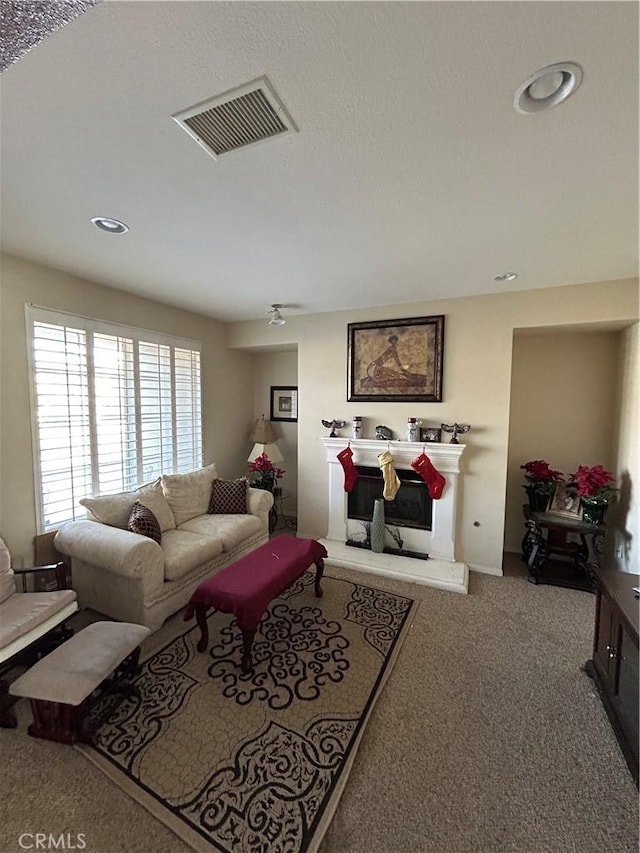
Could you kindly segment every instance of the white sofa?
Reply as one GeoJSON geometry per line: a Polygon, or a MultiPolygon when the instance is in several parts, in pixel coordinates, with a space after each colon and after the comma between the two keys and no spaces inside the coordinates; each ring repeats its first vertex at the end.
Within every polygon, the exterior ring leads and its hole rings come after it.
{"type": "Polygon", "coordinates": [[[81,503],[90,511],[90,519],[71,522],[61,528],[55,536],[55,548],[71,558],[73,584],[81,607],[90,608],[120,621],[138,623],[156,631],[167,617],[184,607],[200,581],[268,541],[269,512],[273,504],[273,496],[269,491],[247,488],[247,513],[208,513],[213,480],[218,478],[214,464],[187,474],[164,475],[157,481],[135,491],[84,499],[81,503]],[[132,507],[137,502],[150,509],[156,518],[161,531],[161,542],[127,529],[132,507]]]}

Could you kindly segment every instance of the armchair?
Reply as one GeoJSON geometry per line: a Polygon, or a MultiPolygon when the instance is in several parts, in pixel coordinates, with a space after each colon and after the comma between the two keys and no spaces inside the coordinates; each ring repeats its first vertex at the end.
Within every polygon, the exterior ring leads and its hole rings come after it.
{"type": "MultiPolygon", "coordinates": [[[[26,575],[32,572],[54,571],[60,584],[62,573],[60,564],[56,564],[15,571],[11,568],[10,554],[4,542],[0,537],[0,676],[17,666],[29,666],[50,650],[52,646],[67,639],[73,632],[63,624],[78,608],[75,591],[62,589],[50,592],[34,593],[16,591],[15,574],[23,575],[23,591],[26,587],[26,575]]],[[[8,696],[8,681],[3,678],[0,682],[0,727],[16,727],[17,720],[11,707],[15,699],[8,696]]]]}

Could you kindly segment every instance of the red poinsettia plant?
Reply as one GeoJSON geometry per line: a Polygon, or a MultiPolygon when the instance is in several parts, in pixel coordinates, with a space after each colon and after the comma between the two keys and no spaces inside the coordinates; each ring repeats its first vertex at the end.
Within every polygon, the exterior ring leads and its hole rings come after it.
{"type": "Polygon", "coordinates": [[[248,479],[250,484],[255,487],[273,491],[276,480],[281,478],[286,471],[275,466],[266,453],[262,453],[250,465],[248,469],[248,479]]]}
{"type": "Polygon", "coordinates": [[[609,502],[618,490],[611,485],[614,481],[614,476],[601,465],[591,466],[580,465],[576,471],[571,475],[571,485],[575,486],[576,490],[576,494],[580,497],[595,498],[603,502],[609,502]]]}
{"type": "Polygon", "coordinates": [[[548,504],[556,488],[556,484],[564,481],[564,475],[559,470],[551,469],[548,462],[544,460],[532,460],[520,466],[525,472],[525,477],[527,484],[523,486],[527,494],[530,508],[535,511],[544,511],[548,504]]]}
{"type": "Polygon", "coordinates": [[[533,484],[541,482],[545,483],[549,482],[556,483],[564,481],[564,475],[559,471],[550,468],[549,463],[544,460],[532,460],[520,466],[520,468],[525,470],[525,478],[528,482],[533,484]]]}

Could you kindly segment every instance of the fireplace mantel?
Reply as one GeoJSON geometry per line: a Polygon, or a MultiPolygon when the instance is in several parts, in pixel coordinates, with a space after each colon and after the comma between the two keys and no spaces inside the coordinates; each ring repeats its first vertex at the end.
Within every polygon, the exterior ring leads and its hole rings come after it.
{"type": "Polygon", "coordinates": [[[323,541],[332,562],[456,591],[467,592],[468,569],[465,563],[456,561],[455,548],[458,481],[460,474],[460,461],[465,449],[465,444],[450,444],[321,437],[329,469],[329,522],[327,539],[323,541]],[[419,531],[402,528],[406,548],[430,554],[428,561],[385,554],[376,554],[370,551],[349,547],[345,543],[359,523],[347,519],[347,495],[344,490],[344,472],[337,455],[348,443],[352,451],[354,465],[378,467],[378,454],[387,451],[391,452],[396,469],[411,469],[411,462],[424,451],[434,466],[447,480],[441,499],[433,501],[432,531],[419,531]]]}

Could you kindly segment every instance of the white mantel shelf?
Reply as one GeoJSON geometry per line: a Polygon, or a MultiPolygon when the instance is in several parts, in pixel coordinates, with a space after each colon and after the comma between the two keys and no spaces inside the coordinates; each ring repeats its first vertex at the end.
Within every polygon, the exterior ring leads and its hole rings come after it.
{"type": "Polygon", "coordinates": [[[337,565],[375,573],[451,591],[468,593],[468,566],[455,558],[455,540],[457,505],[457,490],[461,458],[465,449],[465,444],[450,444],[321,437],[329,469],[329,526],[327,538],[320,540],[327,550],[329,561],[337,565]],[[441,499],[433,501],[432,531],[419,531],[402,527],[405,548],[430,554],[428,561],[391,554],[381,554],[345,545],[354,532],[363,532],[360,523],[347,518],[347,495],[344,491],[344,471],[336,455],[349,444],[353,454],[353,465],[378,467],[378,454],[389,450],[397,469],[410,469],[412,463],[423,451],[447,481],[441,499]]]}

